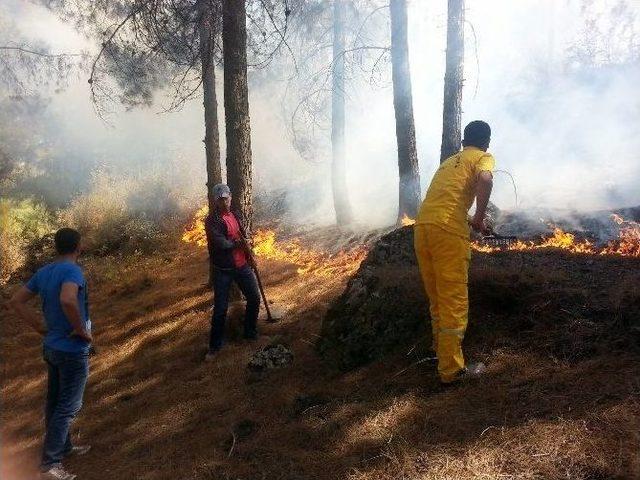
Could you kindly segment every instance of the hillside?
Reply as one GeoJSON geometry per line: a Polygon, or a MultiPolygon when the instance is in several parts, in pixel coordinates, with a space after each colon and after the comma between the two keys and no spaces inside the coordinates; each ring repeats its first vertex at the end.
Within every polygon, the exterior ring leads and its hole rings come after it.
{"type": "MultiPolygon", "coordinates": [[[[315,352],[323,316],[343,292],[349,278],[346,274],[299,273],[298,267],[281,260],[261,260],[268,296],[287,312],[281,323],[260,325],[265,337],[254,344],[232,339],[215,363],[202,363],[210,314],[211,294],[205,285],[207,267],[204,249],[182,244],[151,256],[122,261],[87,259],[97,349],[83,409],[73,431],[94,448],[88,456],[69,460],[68,467],[82,479],[363,479],[413,478],[418,479],[506,478],[585,479],[640,478],[640,355],[633,341],[618,342],[604,330],[615,318],[583,317],[580,310],[558,312],[559,324],[546,323],[531,334],[527,325],[500,325],[492,313],[521,301],[490,289],[496,303],[477,313],[475,326],[490,318],[483,328],[471,327],[467,341],[468,353],[488,363],[490,372],[483,380],[442,391],[432,364],[419,361],[414,348],[399,348],[384,358],[343,374],[328,367],[315,352]],[[289,345],[295,355],[292,367],[258,376],[244,368],[253,352],[272,341],[289,345]],[[577,358],[550,347],[572,339],[574,331],[589,347],[577,358]],[[586,320],[599,325],[588,334],[586,320]],[[492,333],[487,326],[499,325],[492,333]]],[[[3,314],[2,359],[2,479],[32,479],[38,462],[45,378],[38,337],[17,324],[14,317],[3,314]]],[[[536,303],[549,323],[555,299],[574,299],[576,285],[582,285],[582,299],[596,293],[600,302],[617,301],[593,290],[593,276],[631,295],[618,298],[617,311],[625,312],[625,302],[638,302],[639,259],[616,259],[613,264],[585,258],[575,263],[567,253],[519,252],[532,274],[527,283],[536,301],[546,294],[550,303],[536,303]]],[[[505,265],[486,254],[474,254],[473,268],[491,278],[503,278],[505,265]]],[[[531,303],[522,311],[523,319],[537,317],[531,303]]]]}

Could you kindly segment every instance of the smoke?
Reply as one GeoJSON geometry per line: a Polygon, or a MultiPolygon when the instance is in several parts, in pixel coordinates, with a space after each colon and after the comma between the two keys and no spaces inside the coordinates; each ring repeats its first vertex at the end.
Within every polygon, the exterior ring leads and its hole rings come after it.
{"type": "MultiPolygon", "coordinates": [[[[638,151],[640,140],[635,133],[640,126],[640,100],[634,79],[640,78],[640,58],[637,41],[616,27],[624,25],[628,31],[640,31],[638,3],[614,1],[588,2],[523,1],[519,2],[498,2],[502,8],[489,9],[476,3],[470,5],[469,17],[478,32],[480,71],[478,95],[475,99],[467,93],[465,100],[465,118],[486,117],[494,127],[492,148],[500,167],[513,173],[519,188],[522,209],[539,206],[583,210],[614,208],[640,204],[638,151]],[[628,5],[628,10],[620,9],[620,5],[628,5]],[[491,28],[483,27],[493,21],[491,28]]],[[[513,204],[509,191],[498,184],[495,198],[499,205],[510,208],[513,204]]]]}
{"type": "MultiPolygon", "coordinates": [[[[512,173],[517,189],[517,199],[509,175],[496,172],[493,200],[502,209],[524,211],[536,209],[572,211],[605,210],[640,204],[638,148],[640,97],[635,86],[640,74],[640,49],[636,33],[640,31],[640,5],[629,1],[545,1],[467,0],[465,87],[463,97],[463,123],[482,118],[493,126],[491,151],[496,158],[498,169],[512,173]]],[[[349,193],[358,221],[369,226],[389,225],[397,214],[398,181],[394,113],[388,63],[375,83],[354,78],[347,91],[347,151],[349,193]]],[[[422,189],[424,193],[439,163],[442,120],[442,102],[446,39],[446,2],[413,1],[409,3],[409,33],[414,105],[422,189]]],[[[318,151],[311,181],[306,176],[297,183],[321,185],[314,219],[332,220],[329,143],[318,151]]],[[[382,9],[376,18],[373,44],[388,44],[388,24],[378,21],[388,13],[382,9]]],[[[277,95],[279,90],[270,87],[263,90],[277,95]]],[[[318,133],[328,141],[329,130],[318,133]]]]}
{"type": "MultiPolygon", "coordinates": [[[[518,208],[524,210],[536,207],[581,210],[609,209],[640,204],[640,164],[638,160],[640,144],[640,95],[636,87],[640,74],[639,41],[628,32],[640,32],[640,5],[627,1],[627,9],[620,9],[621,2],[493,1],[467,0],[467,14],[463,124],[476,119],[488,120],[493,129],[491,150],[500,169],[509,171],[514,177],[518,192],[518,208]]],[[[397,175],[391,90],[360,91],[361,102],[349,110],[349,177],[353,201],[361,215],[368,215],[378,222],[394,220],[397,193],[397,175]]],[[[425,2],[414,0],[409,9],[410,48],[415,116],[422,187],[425,191],[439,161],[444,64],[446,43],[446,2],[425,2]]],[[[496,173],[493,199],[500,208],[514,209],[516,200],[508,175],[496,173]]]]}
{"type": "MultiPolygon", "coordinates": [[[[544,208],[585,210],[614,208],[639,204],[640,100],[636,85],[640,75],[638,40],[640,8],[637,2],[557,0],[467,0],[466,56],[463,124],[475,119],[486,119],[493,127],[491,151],[497,159],[498,168],[512,173],[518,188],[519,209],[544,208]]],[[[196,101],[187,104],[181,112],[159,115],[160,105],[121,113],[111,119],[113,126],[105,126],[93,112],[85,77],[80,76],[63,92],[53,94],[48,110],[49,131],[54,131],[61,150],[68,149],[82,162],[108,167],[124,174],[138,174],[160,168],[204,202],[205,184],[202,104],[196,101]]],[[[329,130],[316,132],[325,142],[311,161],[302,158],[292,145],[288,117],[282,107],[287,91],[286,76],[252,72],[250,98],[255,184],[259,192],[288,190],[291,217],[305,223],[330,223],[333,218],[330,184],[329,130]]],[[[381,64],[382,80],[373,85],[358,79],[347,88],[347,152],[349,193],[358,222],[373,227],[394,222],[398,198],[398,181],[393,104],[388,64],[381,64]]],[[[446,31],[446,3],[415,0],[409,2],[409,33],[414,105],[422,190],[426,190],[439,160],[446,31]]],[[[44,9],[10,0],[0,8],[9,13],[20,30],[35,40],[48,42],[53,51],[94,50],[96,44],[80,36],[44,9]]],[[[506,175],[497,173],[493,198],[499,208],[516,208],[512,185],[506,175]]],[[[384,9],[373,36],[383,44],[390,43],[384,9]]],[[[220,121],[220,130],[224,161],[224,123],[220,121]]],[[[219,82],[218,99],[222,104],[222,86],[219,82]]]]}

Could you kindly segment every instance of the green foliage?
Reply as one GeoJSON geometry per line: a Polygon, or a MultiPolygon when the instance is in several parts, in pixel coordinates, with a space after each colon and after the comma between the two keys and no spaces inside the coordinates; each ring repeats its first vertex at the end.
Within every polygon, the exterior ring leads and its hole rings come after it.
{"type": "Polygon", "coordinates": [[[25,200],[19,201],[2,198],[0,202],[0,283],[5,283],[13,273],[25,265],[28,256],[27,251],[30,245],[38,241],[44,236],[54,231],[56,227],[56,223],[54,217],[43,205],[32,200],[25,200]]]}

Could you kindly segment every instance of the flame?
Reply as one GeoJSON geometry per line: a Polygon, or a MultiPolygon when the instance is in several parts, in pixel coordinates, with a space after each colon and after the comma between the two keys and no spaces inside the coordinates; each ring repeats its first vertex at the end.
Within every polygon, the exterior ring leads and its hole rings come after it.
{"type": "MultiPolygon", "coordinates": [[[[289,262],[297,266],[298,275],[311,274],[324,277],[333,277],[343,275],[350,275],[356,272],[368,251],[366,247],[359,246],[346,250],[341,250],[336,253],[305,247],[299,238],[278,241],[276,231],[267,229],[258,229],[255,234],[253,251],[257,257],[289,262]]],[[[610,241],[606,246],[600,247],[587,240],[577,240],[574,234],[564,231],[558,227],[554,227],[552,235],[539,241],[517,241],[506,247],[495,247],[472,241],[471,248],[477,252],[490,253],[507,250],[516,251],[525,251],[549,248],[561,249],[577,254],[612,255],[640,257],[640,223],[626,220],[615,213],[611,218],[619,227],[618,239],[610,241]]],[[[207,244],[204,226],[204,222],[209,210],[204,206],[197,211],[192,221],[183,233],[182,240],[187,243],[193,243],[204,248],[207,244]]],[[[405,214],[401,220],[402,226],[413,225],[416,221],[405,214]]]]}
{"type": "Polygon", "coordinates": [[[275,260],[282,260],[298,265],[298,274],[302,275],[312,273],[316,275],[327,277],[342,274],[352,275],[358,269],[367,252],[366,248],[360,246],[347,250],[342,250],[336,253],[332,253],[303,247],[300,240],[296,238],[280,242],[276,238],[276,232],[272,230],[259,230],[255,233],[253,250],[256,256],[263,258],[275,260]]]}
{"type": "Polygon", "coordinates": [[[619,227],[619,237],[617,241],[608,242],[608,245],[599,253],[605,255],[616,255],[640,257],[640,224],[636,222],[626,220],[619,215],[613,214],[612,219],[619,227]]]}
{"type": "Polygon", "coordinates": [[[401,219],[401,222],[402,226],[410,226],[415,224],[415,219],[414,219],[410,217],[405,213],[401,219]]]}
{"type": "MultiPolygon", "coordinates": [[[[569,250],[574,253],[581,253],[594,254],[598,253],[596,246],[587,240],[577,241],[574,235],[555,226],[551,237],[543,239],[541,243],[528,242],[518,241],[508,246],[507,250],[513,250],[520,251],[544,248],[555,248],[569,250]]],[[[472,248],[476,251],[486,253],[490,253],[506,249],[503,247],[495,247],[476,242],[472,242],[472,248]]],[[[411,218],[405,213],[400,221],[403,226],[415,225],[415,219],[411,218]]]]}
{"type": "Polygon", "coordinates": [[[640,223],[625,220],[617,214],[610,216],[614,222],[619,225],[619,238],[611,241],[604,247],[599,247],[587,240],[576,240],[576,236],[558,227],[554,227],[552,236],[544,239],[540,242],[526,241],[518,241],[506,247],[494,247],[475,242],[471,245],[474,250],[479,252],[488,253],[505,250],[520,251],[533,250],[547,248],[553,248],[565,250],[578,254],[609,255],[614,255],[640,257],[640,223]]]}
{"type": "Polygon", "coordinates": [[[587,240],[577,241],[575,235],[564,231],[558,227],[554,227],[552,236],[542,240],[538,243],[530,241],[528,242],[518,241],[508,247],[511,250],[517,250],[517,251],[547,248],[552,248],[568,250],[574,253],[580,253],[593,254],[597,253],[595,245],[587,240]]]}
{"type": "Polygon", "coordinates": [[[208,207],[206,204],[196,212],[192,221],[185,230],[182,236],[182,241],[186,243],[194,243],[200,247],[207,247],[207,242],[204,223],[205,219],[208,214],[208,207]]]}
{"type": "MultiPolygon", "coordinates": [[[[299,238],[282,241],[277,240],[275,230],[259,229],[255,233],[253,239],[254,246],[253,250],[255,255],[262,258],[289,262],[297,266],[298,275],[312,274],[327,277],[346,274],[351,275],[359,268],[360,264],[367,254],[367,249],[362,246],[333,253],[303,247],[299,238]]],[[[204,221],[208,213],[208,209],[206,205],[198,210],[183,234],[182,240],[187,243],[194,243],[200,247],[205,247],[207,243],[204,225],[204,221]]]]}
{"type": "Polygon", "coordinates": [[[484,253],[491,253],[503,250],[499,247],[494,247],[476,242],[472,242],[471,244],[471,248],[475,251],[481,252],[484,253]]]}

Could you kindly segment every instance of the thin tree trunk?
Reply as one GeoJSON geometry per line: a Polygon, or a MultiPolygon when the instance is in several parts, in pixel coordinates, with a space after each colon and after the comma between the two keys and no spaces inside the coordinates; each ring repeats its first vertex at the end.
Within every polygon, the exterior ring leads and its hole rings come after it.
{"type": "Polygon", "coordinates": [[[391,54],[393,87],[399,174],[399,200],[398,221],[405,215],[415,219],[420,199],[420,186],[418,162],[412,101],[412,89],[409,58],[407,31],[407,9],[406,0],[391,0],[390,5],[391,29],[391,54]]]}
{"type": "Polygon", "coordinates": [[[446,68],[444,90],[443,123],[441,154],[440,162],[459,151],[461,142],[461,113],[463,78],[464,50],[464,0],[448,0],[447,48],[446,53],[446,68]]]}
{"type": "Polygon", "coordinates": [[[247,72],[246,37],[246,13],[244,0],[223,0],[223,46],[224,68],[224,100],[225,110],[227,154],[226,158],[227,174],[227,182],[232,192],[234,209],[239,211],[248,232],[251,232],[253,211],[252,200],[252,160],[247,72]]]}
{"type": "Polygon", "coordinates": [[[352,214],[348,196],[346,181],[346,155],[345,132],[345,17],[345,0],[334,0],[333,41],[332,88],[332,130],[331,134],[332,150],[332,187],[336,220],[339,225],[349,224],[352,220],[352,214]]]}
{"type": "MultiPolygon", "coordinates": [[[[210,212],[214,210],[215,204],[212,192],[213,186],[222,182],[220,159],[219,133],[215,79],[214,38],[213,26],[214,20],[210,0],[198,0],[200,53],[202,72],[202,80],[204,99],[203,103],[204,107],[205,135],[204,143],[206,156],[207,188],[208,207],[210,212]]],[[[214,271],[213,258],[211,249],[212,243],[207,236],[209,255],[209,283],[212,284],[214,271]]]]}

